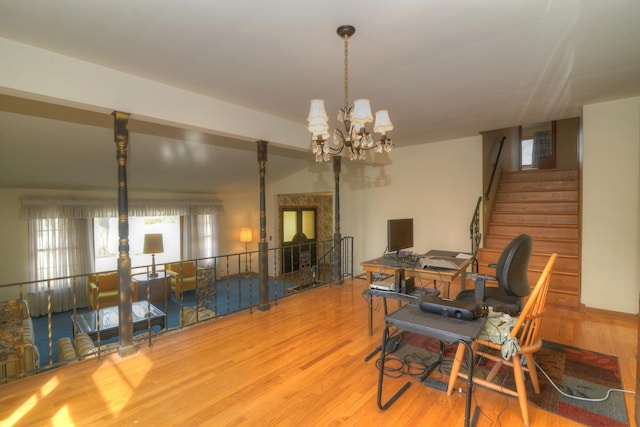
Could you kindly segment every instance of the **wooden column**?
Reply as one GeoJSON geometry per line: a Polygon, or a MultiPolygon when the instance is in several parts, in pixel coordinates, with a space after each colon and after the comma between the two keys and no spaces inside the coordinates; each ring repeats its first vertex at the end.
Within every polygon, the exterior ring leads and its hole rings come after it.
{"type": "Polygon", "coordinates": [[[333,156],[333,168],[335,185],[334,196],[334,240],[333,263],[332,261],[333,268],[332,277],[335,284],[343,284],[342,271],[342,252],[340,224],[340,198],[339,187],[341,167],[341,156],[333,156]]]}
{"type": "Polygon", "coordinates": [[[257,158],[259,163],[260,185],[260,233],[258,246],[259,254],[259,300],[258,309],[262,311],[270,310],[268,290],[268,244],[266,238],[266,231],[265,176],[267,157],[267,141],[257,141],[257,158]]]}
{"type": "Polygon", "coordinates": [[[129,138],[128,127],[128,113],[114,111],[112,114],[114,118],[114,133],[117,152],[118,176],[118,210],[119,232],[119,247],[118,270],[119,344],[118,353],[122,358],[135,353],[137,349],[133,344],[132,292],[131,285],[131,262],[129,254],[128,223],[128,200],[126,170],[127,156],[127,147],[129,138]]]}

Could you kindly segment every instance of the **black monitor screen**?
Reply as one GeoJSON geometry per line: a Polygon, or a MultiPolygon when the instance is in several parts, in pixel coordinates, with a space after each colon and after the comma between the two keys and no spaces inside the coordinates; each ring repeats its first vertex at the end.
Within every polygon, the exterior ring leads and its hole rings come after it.
{"type": "Polygon", "coordinates": [[[413,247],[413,218],[409,218],[407,219],[391,219],[387,221],[387,250],[390,252],[396,252],[400,250],[413,247]]]}

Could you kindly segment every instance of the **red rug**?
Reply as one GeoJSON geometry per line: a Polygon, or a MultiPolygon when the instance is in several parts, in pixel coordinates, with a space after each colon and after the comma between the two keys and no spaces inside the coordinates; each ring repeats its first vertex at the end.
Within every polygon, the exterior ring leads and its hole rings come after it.
{"type": "MultiPolygon", "coordinates": [[[[597,398],[604,397],[609,389],[621,389],[622,385],[617,357],[568,346],[548,341],[543,341],[543,347],[535,356],[537,363],[560,389],[571,395],[583,398],[597,398]]],[[[623,394],[614,391],[607,400],[600,402],[590,402],[567,397],[558,392],[542,373],[538,372],[541,390],[540,394],[534,393],[531,383],[527,381],[527,396],[530,403],[540,408],[589,426],[602,426],[621,427],[629,425],[628,417],[623,394]]],[[[428,363],[436,358],[439,351],[439,342],[433,339],[410,333],[404,331],[400,347],[392,355],[398,357],[402,357],[408,354],[416,355],[428,363]]],[[[439,369],[444,376],[448,377],[457,345],[445,345],[445,358],[439,369]]],[[[515,388],[512,368],[504,366],[494,381],[498,383],[504,382],[507,387],[515,388]]],[[[488,360],[486,364],[477,366],[474,375],[485,376],[493,365],[488,360]]]]}

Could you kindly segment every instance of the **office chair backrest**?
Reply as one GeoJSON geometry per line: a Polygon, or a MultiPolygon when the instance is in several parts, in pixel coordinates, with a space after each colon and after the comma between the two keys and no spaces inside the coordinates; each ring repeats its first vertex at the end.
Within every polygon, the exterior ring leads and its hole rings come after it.
{"type": "Polygon", "coordinates": [[[526,234],[521,234],[513,239],[501,254],[496,269],[496,275],[500,289],[508,295],[523,297],[530,294],[531,288],[528,279],[528,266],[532,251],[532,240],[530,236],[526,234]]]}

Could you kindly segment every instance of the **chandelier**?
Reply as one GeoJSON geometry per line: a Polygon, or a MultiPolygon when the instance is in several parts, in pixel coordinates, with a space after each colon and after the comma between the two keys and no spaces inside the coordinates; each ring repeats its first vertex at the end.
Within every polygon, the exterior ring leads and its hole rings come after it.
{"type": "Polygon", "coordinates": [[[373,131],[381,136],[376,141],[367,130],[365,126],[373,121],[369,99],[355,99],[353,106],[349,106],[348,85],[348,40],[355,32],[355,27],[348,25],[344,25],[337,28],[337,33],[344,41],[344,108],[340,109],[337,117],[339,122],[343,124],[344,131],[336,127],[333,133],[333,144],[329,144],[329,131],[328,118],[325,111],[324,100],[320,99],[311,100],[310,111],[307,120],[309,124],[307,128],[312,133],[311,146],[317,162],[328,161],[332,155],[338,155],[345,149],[349,154],[350,160],[361,160],[366,159],[366,151],[373,149],[378,153],[392,151],[392,140],[387,137],[386,132],[393,130],[393,125],[390,120],[388,110],[376,111],[373,131]]]}

